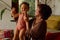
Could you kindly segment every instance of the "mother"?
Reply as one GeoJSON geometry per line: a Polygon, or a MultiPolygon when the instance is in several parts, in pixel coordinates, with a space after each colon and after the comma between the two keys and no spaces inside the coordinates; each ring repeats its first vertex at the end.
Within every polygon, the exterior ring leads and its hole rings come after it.
{"type": "Polygon", "coordinates": [[[30,26],[30,31],[31,32],[27,31],[28,35],[29,33],[32,39],[33,40],[45,40],[47,29],[47,25],[46,20],[48,19],[52,12],[51,8],[47,5],[45,4],[38,4],[37,8],[35,12],[35,18],[29,21],[30,25],[29,28],[30,26]]]}

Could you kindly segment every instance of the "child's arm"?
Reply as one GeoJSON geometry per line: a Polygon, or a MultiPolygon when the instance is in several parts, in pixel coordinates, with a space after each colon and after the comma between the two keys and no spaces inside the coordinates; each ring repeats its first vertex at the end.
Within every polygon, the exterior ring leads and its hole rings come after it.
{"type": "Polygon", "coordinates": [[[16,15],[13,15],[14,20],[16,17],[19,17],[19,14],[14,14],[16,15]]]}

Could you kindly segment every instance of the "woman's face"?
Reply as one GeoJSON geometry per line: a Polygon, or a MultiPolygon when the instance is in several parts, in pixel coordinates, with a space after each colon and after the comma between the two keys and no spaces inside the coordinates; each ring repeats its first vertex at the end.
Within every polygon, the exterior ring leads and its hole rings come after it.
{"type": "Polygon", "coordinates": [[[27,5],[26,4],[22,4],[21,7],[21,12],[25,12],[23,11],[27,12],[29,9],[27,5]]]}
{"type": "Polygon", "coordinates": [[[35,12],[35,16],[39,16],[40,14],[40,8],[38,6],[35,12]]]}

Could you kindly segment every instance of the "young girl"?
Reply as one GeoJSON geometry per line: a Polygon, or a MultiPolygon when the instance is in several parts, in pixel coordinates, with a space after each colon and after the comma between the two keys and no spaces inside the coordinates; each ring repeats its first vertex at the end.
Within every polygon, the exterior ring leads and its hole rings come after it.
{"type": "Polygon", "coordinates": [[[23,2],[23,4],[22,2],[20,6],[21,10],[21,13],[19,14],[19,18],[14,32],[14,36],[13,40],[24,40],[25,32],[27,29],[28,31],[28,24],[27,26],[28,22],[28,17],[27,13],[29,9],[29,4],[27,2],[23,2]],[[27,21],[26,22],[26,20],[27,20],[27,21]]]}

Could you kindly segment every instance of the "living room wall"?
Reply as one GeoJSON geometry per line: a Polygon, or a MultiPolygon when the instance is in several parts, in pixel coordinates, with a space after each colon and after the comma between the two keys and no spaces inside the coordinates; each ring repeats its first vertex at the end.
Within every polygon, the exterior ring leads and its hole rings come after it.
{"type": "Polygon", "coordinates": [[[60,15],[60,0],[39,0],[41,3],[49,5],[52,9],[52,15],[60,15]]]}
{"type": "MultiPolygon", "coordinates": [[[[15,22],[12,22],[10,21],[14,19],[11,17],[11,4],[12,0],[3,0],[1,1],[0,2],[0,13],[1,15],[1,11],[5,8],[7,8],[4,12],[2,16],[2,19],[0,19],[0,29],[14,29],[15,27],[15,22]],[[9,8],[8,6],[9,4],[9,8]],[[2,3],[2,1],[3,1],[3,2],[2,3]],[[5,5],[5,3],[6,3],[6,4],[5,5]],[[8,5],[7,6],[7,4],[8,4],[8,5]]],[[[0,17],[1,17],[1,16],[0,15],[0,17]]]]}

